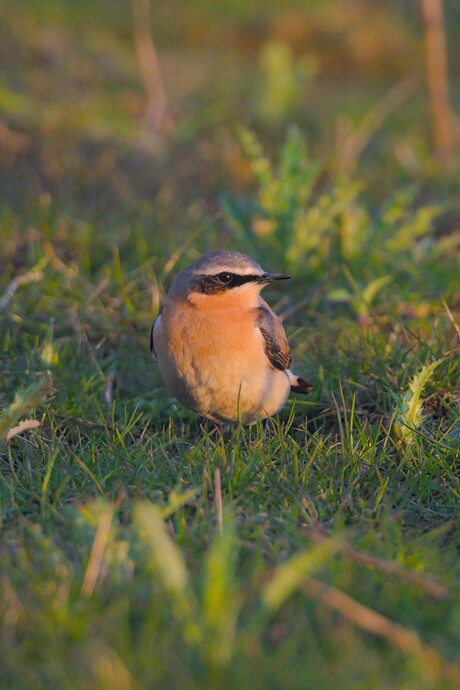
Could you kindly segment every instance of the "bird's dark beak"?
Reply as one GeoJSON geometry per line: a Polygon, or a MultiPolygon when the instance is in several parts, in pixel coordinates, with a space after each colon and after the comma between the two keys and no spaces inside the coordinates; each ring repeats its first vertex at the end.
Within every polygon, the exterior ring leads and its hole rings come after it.
{"type": "Polygon", "coordinates": [[[260,281],[264,283],[268,283],[276,281],[289,279],[292,277],[286,274],[277,274],[265,273],[260,277],[260,281]]]}

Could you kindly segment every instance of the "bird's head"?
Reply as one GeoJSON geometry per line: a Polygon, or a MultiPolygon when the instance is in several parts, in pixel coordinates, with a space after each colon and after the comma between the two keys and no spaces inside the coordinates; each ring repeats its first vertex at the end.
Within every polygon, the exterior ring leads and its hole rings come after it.
{"type": "Polygon", "coordinates": [[[257,299],[261,289],[271,282],[288,279],[291,277],[284,274],[275,274],[264,271],[260,265],[250,257],[242,253],[225,250],[221,250],[206,254],[176,275],[169,294],[174,297],[187,297],[193,300],[205,298],[224,298],[229,301],[244,299],[249,301],[257,299]]]}

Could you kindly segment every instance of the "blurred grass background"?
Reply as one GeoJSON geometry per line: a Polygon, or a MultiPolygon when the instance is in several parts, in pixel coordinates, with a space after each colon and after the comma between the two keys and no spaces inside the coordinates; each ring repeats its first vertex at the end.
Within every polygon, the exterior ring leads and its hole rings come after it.
{"type": "MultiPolygon", "coordinates": [[[[142,133],[142,122],[146,106],[144,89],[133,43],[133,26],[130,3],[28,2],[19,6],[5,1],[1,12],[4,76],[0,98],[4,125],[10,125],[16,135],[4,143],[20,175],[21,165],[34,161],[33,176],[23,193],[35,196],[48,191],[59,197],[64,191],[66,174],[89,191],[104,182],[104,172],[117,195],[156,193],[160,184],[173,185],[179,173],[205,183],[208,196],[225,185],[242,185],[245,181],[234,134],[236,124],[256,127],[275,151],[290,120],[296,122],[306,134],[312,156],[333,168],[341,165],[344,126],[356,127],[396,84],[407,82],[407,91],[366,146],[361,162],[374,192],[384,193],[392,185],[430,174],[432,148],[426,87],[423,25],[419,3],[354,1],[346,5],[328,0],[307,3],[275,2],[268,9],[263,3],[152,3],[151,24],[176,131],[163,163],[169,170],[174,160],[178,165],[172,180],[164,180],[165,169],[147,159],[142,166],[134,165],[137,177],[145,176],[144,184],[129,185],[130,170],[113,164],[119,157],[132,155],[142,133]],[[205,176],[212,164],[214,185],[205,176]],[[192,160],[203,164],[192,168],[192,160]]],[[[459,16],[454,2],[445,2],[452,101],[458,112],[458,47],[455,39],[459,16]]],[[[16,187],[11,169],[2,178],[2,187],[12,195],[16,187]]]]}
{"type": "Polygon", "coordinates": [[[460,246],[459,155],[459,9],[453,0],[444,2],[453,137],[448,157],[436,151],[426,73],[425,29],[421,3],[367,0],[276,1],[176,0],[166,3],[51,0],[4,1],[0,8],[0,509],[1,513],[0,680],[4,688],[332,688],[339,678],[343,688],[447,689],[459,687],[460,598],[459,539],[459,250],[460,246]],[[196,419],[167,396],[148,352],[148,332],[173,273],[204,252],[221,246],[248,252],[271,270],[292,272],[289,290],[268,296],[285,321],[299,371],[315,384],[311,397],[288,405],[265,436],[260,427],[197,437],[196,419]],[[153,41],[168,104],[158,122],[142,62],[153,41]]]}

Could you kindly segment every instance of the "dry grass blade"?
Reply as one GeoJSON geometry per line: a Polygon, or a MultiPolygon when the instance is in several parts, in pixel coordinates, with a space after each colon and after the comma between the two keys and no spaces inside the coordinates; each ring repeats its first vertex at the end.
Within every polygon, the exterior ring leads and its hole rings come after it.
{"type": "Polygon", "coordinates": [[[114,398],[114,391],[116,390],[117,380],[116,370],[111,370],[108,374],[106,378],[106,384],[104,390],[104,401],[108,406],[112,405],[114,398]]]}
{"type": "Polygon", "coordinates": [[[431,596],[437,599],[445,599],[450,593],[447,588],[430,578],[403,567],[393,562],[357,550],[348,544],[336,539],[331,536],[321,528],[314,527],[308,529],[308,535],[314,542],[332,541],[338,551],[355,562],[368,566],[403,579],[415,586],[417,586],[431,596]]]}
{"type": "Polygon", "coordinates": [[[460,665],[446,663],[434,649],[420,640],[416,632],[396,623],[374,610],[358,602],[348,595],[333,587],[313,579],[309,579],[300,587],[304,593],[320,601],[330,608],[338,612],[347,619],[362,629],[383,638],[391,645],[406,654],[417,657],[428,674],[434,679],[443,677],[453,681],[460,681],[460,665]]]}
{"type": "Polygon", "coordinates": [[[300,310],[307,306],[314,304],[317,299],[325,289],[326,285],[329,284],[338,272],[337,267],[333,267],[324,280],[321,281],[314,290],[305,297],[294,304],[290,305],[280,313],[281,320],[284,321],[290,318],[300,310]]]}
{"type": "Polygon", "coordinates": [[[60,259],[56,253],[54,248],[51,242],[45,242],[44,245],[47,257],[49,258],[50,263],[53,268],[61,273],[69,279],[73,279],[77,276],[79,272],[76,266],[69,267],[60,259]]]}
{"type": "Polygon", "coordinates": [[[16,291],[20,286],[40,281],[43,277],[43,272],[39,270],[33,270],[23,275],[14,278],[9,284],[3,296],[0,300],[0,311],[4,311],[10,302],[16,291]]]}
{"type": "Polygon", "coordinates": [[[445,301],[446,300],[442,300],[443,305],[447,315],[458,337],[460,338],[460,327],[456,322],[453,314],[451,310],[445,301]]]}
{"type": "Polygon", "coordinates": [[[453,130],[452,126],[453,120],[449,94],[447,48],[446,33],[444,24],[442,0],[421,0],[422,12],[425,29],[427,69],[427,80],[429,92],[432,126],[436,155],[443,166],[447,165],[453,149],[453,130]]]}
{"type": "Polygon", "coordinates": [[[108,539],[113,516],[113,509],[109,508],[102,515],[99,521],[92,547],[89,561],[86,569],[83,583],[81,593],[86,596],[90,596],[93,592],[100,572],[104,554],[108,539]]]}
{"type": "Polygon", "coordinates": [[[388,117],[415,93],[418,84],[414,79],[408,78],[392,87],[388,92],[367,114],[359,126],[353,129],[350,124],[342,119],[339,123],[337,140],[338,146],[340,167],[342,172],[349,172],[354,168],[361,154],[388,117]]]}
{"type": "Polygon", "coordinates": [[[162,134],[169,133],[174,129],[173,119],[169,110],[167,94],[162,77],[158,55],[150,31],[151,16],[149,0],[131,0],[133,16],[134,39],[140,70],[147,96],[147,104],[145,114],[146,140],[153,148],[162,134]]]}
{"type": "Polygon", "coordinates": [[[25,431],[27,431],[38,427],[42,424],[37,420],[28,420],[24,420],[20,422],[17,426],[10,428],[6,435],[6,440],[7,442],[19,434],[25,431]]]}

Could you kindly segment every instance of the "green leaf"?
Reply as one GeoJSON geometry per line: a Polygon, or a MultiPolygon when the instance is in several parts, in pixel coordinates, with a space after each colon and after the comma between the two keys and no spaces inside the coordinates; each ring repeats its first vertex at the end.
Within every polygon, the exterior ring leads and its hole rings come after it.
{"type": "Polygon", "coordinates": [[[150,560],[153,571],[159,576],[165,589],[173,595],[185,596],[188,585],[188,573],[184,559],[180,551],[176,546],[169,535],[160,510],[158,507],[147,502],[140,502],[135,506],[134,515],[134,523],[142,542],[147,548],[151,558],[150,560]]]}
{"type": "Polygon", "coordinates": [[[445,359],[442,358],[424,366],[414,377],[409,385],[409,387],[402,399],[399,406],[395,424],[396,429],[399,435],[407,445],[411,444],[415,437],[415,431],[419,428],[423,421],[421,396],[424,388],[427,382],[435,370],[445,359]]]}
{"type": "Polygon", "coordinates": [[[58,351],[54,344],[49,341],[45,341],[41,349],[40,358],[44,366],[48,368],[52,366],[57,365],[59,361],[59,356],[58,351]]]}
{"type": "Polygon", "coordinates": [[[389,275],[385,275],[370,282],[362,292],[362,298],[366,305],[370,305],[377,294],[383,287],[392,281],[392,277],[389,275]]]}
{"type": "Polygon", "coordinates": [[[186,491],[183,493],[178,493],[172,490],[168,497],[168,505],[162,509],[161,514],[163,519],[167,519],[173,514],[180,508],[194,499],[199,492],[199,488],[195,487],[186,491]]]}
{"type": "Polygon", "coordinates": [[[327,296],[330,301],[337,302],[350,302],[353,297],[350,293],[346,288],[337,288],[330,291],[327,296]]]}
{"type": "Polygon", "coordinates": [[[262,602],[265,608],[272,611],[276,611],[292,594],[301,584],[306,577],[323,565],[339,547],[331,540],[321,543],[296,554],[275,569],[273,577],[265,586],[262,593],[262,602]]]}

